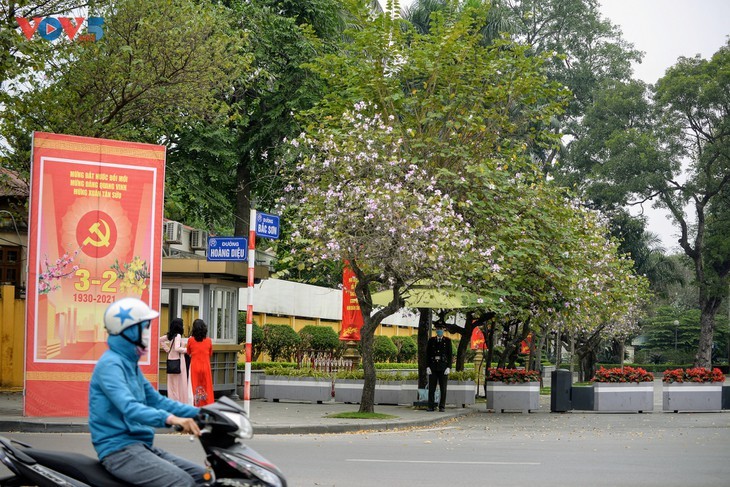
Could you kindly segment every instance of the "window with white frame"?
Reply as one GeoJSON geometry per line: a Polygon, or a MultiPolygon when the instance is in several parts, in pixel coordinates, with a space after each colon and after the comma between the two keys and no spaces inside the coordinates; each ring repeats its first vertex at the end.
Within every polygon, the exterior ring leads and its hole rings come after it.
{"type": "Polygon", "coordinates": [[[209,335],[215,343],[228,343],[235,344],[237,336],[238,294],[238,290],[226,287],[211,287],[210,294],[209,333],[209,335]]]}

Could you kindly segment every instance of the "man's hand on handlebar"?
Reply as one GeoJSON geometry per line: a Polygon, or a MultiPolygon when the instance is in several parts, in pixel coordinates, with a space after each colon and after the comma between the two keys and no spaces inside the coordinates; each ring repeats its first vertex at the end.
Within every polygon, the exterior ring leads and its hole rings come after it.
{"type": "Polygon", "coordinates": [[[167,424],[170,425],[177,431],[197,436],[200,436],[201,432],[199,426],[193,418],[186,418],[178,417],[174,415],[169,415],[166,421],[167,424]]]}

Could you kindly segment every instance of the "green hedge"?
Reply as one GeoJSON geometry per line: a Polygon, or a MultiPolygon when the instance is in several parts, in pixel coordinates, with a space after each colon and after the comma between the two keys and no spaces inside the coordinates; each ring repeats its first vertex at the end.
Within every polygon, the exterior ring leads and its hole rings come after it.
{"type": "MultiPolygon", "coordinates": [[[[251,370],[263,370],[267,368],[273,367],[296,368],[297,364],[294,362],[251,362],[251,370]]],[[[245,370],[245,362],[240,362],[236,365],[238,370],[245,370]]]]}
{"type": "MultiPolygon", "coordinates": [[[[629,366],[635,368],[640,367],[648,372],[657,373],[662,373],[666,370],[674,369],[679,368],[690,368],[695,366],[692,364],[681,364],[677,365],[669,364],[646,364],[624,363],[623,366],[629,366]]],[[[621,364],[616,364],[600,363],[596,365],[596,369],[603,367],[607,369],[621,367],[621,364]]]]}
{"type": "MultiPolygon", "coordinates": [[[[325,372],[307,368],[298,369],[289,367],[272,366],[265,369],[266,375],[272,375],[294,377],[308,377],[325,378],[332,377],[332,374],[325,372]]],[[[388,381],[418,380],[418,373],[414,371],[413,372],[401,373],[376,372],[376,376],[377,380],[388,381]]],[[[460,372],[452,371],[449,376],[450,380],[455,381],[476,380],[474,369],[460,372]]],[[[363,379],[364,375],[362,370],[357,370],[353,371],[344,371],[338,372],[333,376],[337,379],[363,379]]]]}
{"type": "MultiPolygon", "coordinates": [[[[294,377],[304,377],[329,378],[333,375],[327,372],[306,368],[299,369],[286,367],[270,367],[265,369],[266,375],[272,375],[294,377]]],[[[411,380],[418,380],[418,375],[416,372],[404,373],[398,373],[394,374],[385,372],[375,373],[378,380],[388,381],[411,380]]],[[[357,370],[355,371],[344,371],[338,372],[333,376],[338,379],[364,379],[363,371],[357,370]]]]}

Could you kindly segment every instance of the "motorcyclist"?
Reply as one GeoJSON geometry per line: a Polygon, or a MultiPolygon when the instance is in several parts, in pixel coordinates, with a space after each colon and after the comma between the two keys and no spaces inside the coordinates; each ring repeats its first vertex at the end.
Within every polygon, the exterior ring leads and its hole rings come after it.
{"type": "Polygon", "coordinates": [[[175,486],[193,486],[203,483],[206,478],[206,468],[171,454],[153,445],[155,428],[178,425],[184,433],[200,435],[200,429],[193,419],[200,409],[167,398],[154,389],[138,365],[139,358],[146,353],[150,345],[150,321],[158,317],[159,313],[137,298],[123,298],[112,303],[105,311],[103,321],[108,334],[108,349],[97,362],[91,378],[89,396],[89,426],[93,445],[104,468],[116,477],[132,484],[154,487],[175,486]]]}

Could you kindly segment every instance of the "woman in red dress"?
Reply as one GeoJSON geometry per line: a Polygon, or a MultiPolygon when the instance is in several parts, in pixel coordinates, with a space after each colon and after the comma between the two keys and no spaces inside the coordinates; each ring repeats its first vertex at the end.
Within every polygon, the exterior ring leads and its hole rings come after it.
{"type": "Polygon", "coordinates": [[[207,335],[208,331],[206,323],[201,319],[197,319],[193,322],[192,329],[192,337],[188,340],[187,351],[191,356],[190,371],[190,379],[192,387],[193,401],[193,406],[200,407],[214,402],[212,374],[210,360],[213,354],[212,341],[207,335]]]}

